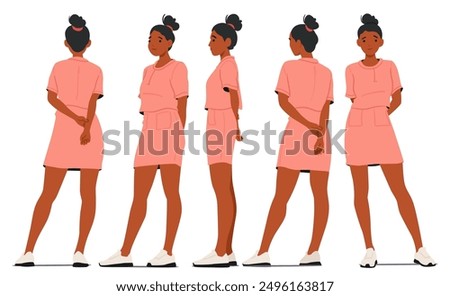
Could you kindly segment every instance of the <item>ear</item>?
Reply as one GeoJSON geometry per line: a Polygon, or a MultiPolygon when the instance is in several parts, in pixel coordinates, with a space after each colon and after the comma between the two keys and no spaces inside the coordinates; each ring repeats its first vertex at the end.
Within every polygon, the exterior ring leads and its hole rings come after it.
{"type": "Polygon", "coordinates": [[[359,47],[363,46],[362,45],[362,43],[361,39],[358,38],[356,42],[359,47]]]}
{"type": "Polygon", "coordinates": [[[231,38],[227,38],[223,41],[225,41],[225,44],[228,49],[230,47],[232,42],[231,38]]]}
{"type": "Polygon", "coordinates": [[[85,48],[87,48],[91,46],[91,40],[89,40],[88,43],[87,43],[85,48]]]}
{"type": "Polygon", "coordinates": [[[384,41],[381,37],[380,42],[380,47],[383,46],[384,42],[384,41]]]}
{"type": "Polygon", "coordinates": [[[70,45],[68,43],[66,39],[64,42],[64,44],[65,46],[70,49],[70,45]]]}
{"type": "Polygon", "coordinates": [[[173,45],[173,41],[169,39],[168,42],[168,46],[170,49],[173,45]]]}

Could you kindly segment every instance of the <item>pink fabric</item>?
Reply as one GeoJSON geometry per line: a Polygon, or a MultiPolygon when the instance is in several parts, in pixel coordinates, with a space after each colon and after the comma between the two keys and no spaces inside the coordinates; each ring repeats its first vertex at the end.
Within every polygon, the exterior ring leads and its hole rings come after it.
{"type": "MultiPolygon", "coordinates": [[[[80,137],[83,131],[83,127],[79,126],[74,120],[63,114],[57,111],[54,127],[44,164],[46,166],[60,168],[85,169],[101,169],[103,157],[103,148],[102,131],[98,120],[95,115],[90,130],[91,140],[87,145],[80,145],[80,137]]],[[[103,78],[101,69],[97,66],[82,58],[72,58],[56,63],[51,73],[47,89],[57,94],[58,98],[70,109],[76,114],[80,116],[87,116],[87,110],[92,94],[99,94],[101,97],[103,92],[102,87],[103,78]]]]}
{"type": "Polygon", "coordinates": [[[354,99],[347,121],[346,128],[345,144],[347,164],[351,165],[391,164],[404,162],[401,153],[387,110],[390,104],[390,98],[393,93],[402,88],[396,66],[393,62],[385,60],[380,60],[375,66],[367,67],[360,62],[349,65],[346,70],[346,75],[347,87],[346,96],[350,98],[354,99]]]}
{"type": "Polygon", "coordinates": [[[140,112],[153,112],[165,109],[177,109],[177,99],[181,97],[188,96],[188,86],[187,69],[183,62],[173,60],[162,67],[157,68],[155,65],[148,66],[144,71],[143,80],[141,84],[139,97],[141,100],[140,112]]]}
{"type": "MultiPolygon", "coordinates": [[[[276,89],[276,93],[283,93],[287,95],[289,101],[304,118],[319,125],[321,111],[326,103],[333,100],[333,85],[332,76],[330,70],[319,63],[316,59],[308,58],[303,58],[299,60],[286,62],[282,67],[276,89]]],[[[282,142],[280,146],[277,166],[297,170],[329,171],[331,156],[331,148],[329,144],[329,139],[327,130],[324,137],[324,144],[325,152],[318,155],[314,155],[314,146],[317,140],[316,136],[312,135],[306,127],[295,120],[290,118],[285,130],[282,142]]]]}
{"type": "Polygon", "coordinates": [[[242,104],[240,90],[239,86],[238,71],[237,65],[233,56],[228,56],[221,60],[219,64],[208,79],[206,87],[207,92],[206,109],[208,110],[207,135],[207,146],[208,164],[225,163],[232,164],[232,155],[236,138],[237,125],[237,121],[231,106],[231,97],[228,89],[238,90],[239,100],[239,108],[242,109],[242,104]]]}
{"type": "Polygon", "coordinates": [[[207,146],[208,164],[210,165],[218,163],[225,163],[232,164],[232,156],[236,139],[237,123],[236,118],[231,108],[223,110],[208,109],[206,138],[207,146]]]}
{"type": "Polygon", "coordinates": [[[142,132],[136,152],[135,156],[134,167],[171,164],[181,166],[182,160],[182,156],[185,145],[185,140],[183,132],[183,128],[179,116],[178,111],[171,109],[163,109],[163,110],[152,112],[145,112],[144,116],[142,132]]]}
{"type": "Polygon", "coordinates": [[[143,127],[138,146],[136,152],[134,166],[138,167],[156,165],[173,164],[181,166],[183,152],[185,144],[185,140],[183,132],[183,127],[180,120],[177,105],[177,99],[181,97],[188,96],[188,82],[187,69],[184,63],[173,60],[162,67],[158,68],[153,65],[146,68],[140,90],[141,106],[140,111],[144,113],[143,127]]]}
{"type": "Polygon", "coordinates": [[[207,95],[206,104],[205,108],[210,109],[226,109],[231,108],[231,102],[230,95],[227,89],[232,89],[238,91],[239,99],[239,108],[242,109],[242,104],[239,84],[238,71],[237,65],[233,56],[228,56],[221,60],[221,61],[209,78],[207,82],[206,89],[207,95]]]}

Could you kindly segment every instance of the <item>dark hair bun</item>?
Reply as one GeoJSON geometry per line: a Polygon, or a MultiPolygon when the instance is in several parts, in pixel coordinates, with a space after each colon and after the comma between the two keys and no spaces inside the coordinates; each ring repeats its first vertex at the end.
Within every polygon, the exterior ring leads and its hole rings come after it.
{"type": "Polygon", "coordinates": [[[233,27],[235,31],[237,31],[241,30],[242,26],[242,20],[240,20],[238,15],[234,14],[233,14],[226,16],[225,23],[227,24],[231,24],[233,27]]]}
{"type": "Polygon", "coordinates": [[[365,14],[361,17],[361,22],[364,24],[373,24],[378,25],[378,20],[374,17],[376,16],[371,15],[367,13],[365,14]]]}
{"type": "Polygon", "coordinates": [[[303,21],[306,26],[311,29],[314,30],[318,28],[319,28],[319,24],[317,23],[316,18],[315,18],[310,15],[306,15],[305,17],[304,15],[303,21]]]}
{"type": "Polygon", "coordinates": [[[174,19],[171,15],[163,15],[163,24],[166,26],[168,26],[174,31],[178,30],[180,26],[178,22],[177,24],[175,17],[174,19]]]}
{"type": "Polygon", "coordinates": [[[86,22],[82,17],[75,14],[73,14],[69,19],[69,23],[73,26],[77,28],[83,28],[86,24],[86,22]]]}

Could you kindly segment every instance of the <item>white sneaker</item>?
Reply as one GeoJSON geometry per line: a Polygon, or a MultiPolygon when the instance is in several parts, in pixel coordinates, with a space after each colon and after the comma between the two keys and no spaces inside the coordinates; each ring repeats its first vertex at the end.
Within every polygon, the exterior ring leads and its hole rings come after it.
{"type": "Polygon", "coordinates": [[[414,257],[414,263],[419,264],[422,266],[427,267],[431,267],[436,265],[435,261],[433,260],[424,247],[421,247],[416,253],[414,257]]]}
{"type": "Polygon", "coordinates": [[[226,253],[222,256],[220,256],[214,251],[213,250],[210,254],[203,258],[199,260],[194,262],[193,265],[195,267],[230,267],[229,259],[226,253]]]}
{"type": "Polygon", "coordinates": [[[77,251],[73,256],[73,267],[85,267],[89,266],[89,264],[86,259],[82,252],[77,251]]]}
{"type": "Polygon", "coordinates": [[[234,252],[230,254],[228,254],[229,265],[232,266],[238,266],[236,258],[234,252]]]}
{"type": "Polygon", "coordinates": [[[131,255],[126,256],[122,256],[120,250],[113,255],[109,258],[103,261],[99,262],[100,267],[133,267],[133,265],[131,255]]]}
{"type": "Polygon", "coordinates": [[[377,258],[375,250],[373,248],[369,248],[366,250],[366,254],[360,264],[360,267],[365,268],[374,268],[377,264],[377,258]]]}
{"type": "Polygon", "coordinates": [[[24,254],[15,262],[15,266],[17,266],[30,267],[35,265],[34,262],[34,257],[32,252],[28,252],[24,254]]]}
{"type": "Polygon", "coordinates": [[[167,251],[163,250],[161,250],[155,257],[148,262],[147,267],[176,267],[175,257],[173,254],[172,256],[168,255],[167,251]]]}
{"type": "Polygon", "coordinates": [[[266,252],[260,255],[259,255],[256,253],[255,255],[244,262],[242,263],[244,267],[245,266],[271,266],[269,257],[268,252],[266,252]]]}
{"type": "Polygon", "coordinates": [[[320,257],[320,255],[318,251],[314,251],[314,252],[310,254],[306,254],[300,261],[300,264],[298,265],[305,266],[321,266],[320,257]]]}

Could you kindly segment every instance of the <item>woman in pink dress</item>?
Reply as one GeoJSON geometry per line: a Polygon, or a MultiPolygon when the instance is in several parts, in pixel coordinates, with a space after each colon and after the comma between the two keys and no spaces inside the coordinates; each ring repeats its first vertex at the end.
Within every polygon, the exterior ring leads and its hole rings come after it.
{"type": "Polygon", "coordinates": [[[148,194],[152,186],[157,170],[160,169],[163,186],[167,201],[167,219],[166,238],[163,250],[147,263],[147,267],[176,267],[176,261],[172,251],[182,211],[179,190],[181,164],[184,145],[183,127],[186,120],[186,107],[188,95],[188,88],[187,69],[184,64],[171,58],[169,52],[175,40],[174,31],[178,30],[179,25],[171,15],[163,16],[163,24],[154,26],[150,32],[148,47],[151,54],[160,57],[156,63],[145,68],[139,96],[141,100],[140,112],[144,115],[142,132],[135,156],[134,193],[133,203],[130,212],[127,230],[121,250],[105,261],[100,262],[100,266],[108,267],[133,266],[132,259],[130,253],[133,244],[146,215],[148,194]]]}
{"type": "Polygon", "coordinates": [[[297,25],[292,29],[289,37],[291,50],[296,56],[300,55],[302,59],[285,62],[282,68],[276,89],[280,106],[290,117],[280,147],[277,169],[276,193],[270,209],[261,245],[257,254],[244,262],[244,266],[271,265],[268,251],[273,238],[283,221],[286,214],[286,207],[297,182],[300,172],[310,173],[310,180],[314,198],[314,223],[312,239],[307,254],[300,260],[300,265],[321,265],[320,258],[318,251],[327,222],[328,216],[328,198],[327,187],[331,156],[331,149],[327,125],[329,114],[329,107],[333,100],[333,88],[332,75],[329,69],[319,63],[312,54],[318,42],[318,37],[314,31],[320,26],[311,15],[304,16],[304,24],[297,25]]]}
{"type": "Polygon", "coordinates": [[[206,136],[208,161],[210,168],[211,180],[216,194],[218,210],[218,238],[215,250],[200,260],[194,262],[194,267],[228,267],[237,265],[236,259],[232,249],[232,241],[236,216],[236,201],[232,178],[232,156],[235,140],[242,141],[238,123],[239,117],[238,112],[242,107],[237,64],[230,52],[235,46],[237,42],[237,33],[242,27],[242,22],[236,14],[232,14],[226,17],[225,22],[216,24],[212,29],[209,45],[213,56],[220,56],[221,60],[219,64],[208,79],[206,87],[207,94],[206,109],[208,111],[206,136]]]}
{"type": "Polygon", "coordinates": [[[372,241],[370,215],[368,200],[368,166],[380,165],[393,194],[397,200],[400,213],[413,238],[416,251],[414,262],[423,266],[432,266],[436,264],[423,247],[414,204],[405,186],[403,174],[403,160],[389,116],[400,106],[402,88],[396,66],[392,61],[383,60],[376,57],[376,53],[383,44],[382,31],[378,24],[378,20],[370,14],[365,14],[362,18],[363,25],[359,28],[357,44],[365,54],[364,59],[347,67],[346,72],[347,91],[346,96],[352,100],[352,106],[347,121],[345,143],[347,162],[351,169],[353,179],[355,195],[355,208],[364,237],[366,248],[366,254],[359,266],[371,268],[376,266],[377,258],[372,241]]]}
{"type": "Polygon", "coordinates": [[[56,198],[67,171],[72,170],[80,171],[80,191],[82,200],[79,237],[73,258],[73,267],[85,267],[89,265],[83,254],[87,238],[94,220],[96,199],[96,185],[98,173],[101,168],[103,156],[103,145],[101,128],[95,113],[97,100],[103,96],[102,81],[103,83],[102,72],[100,68],[83,57],[84,52],[91,44],[89,31],[83,18],[77,15],[72,15],[69,19],[70,25],[65,32],[66,39],[65,45],[74,57],[56,63],[51,73],[47,89],[49,102],[56,110],[56,119],[46,158],[44,162],[45,172],[43,191],[35,207],[28,242],[23,256],[16,262],[16,266],[34,266],[34,260],[33,251],[37,240],[49,216],[52,204],[56,198]]]}

